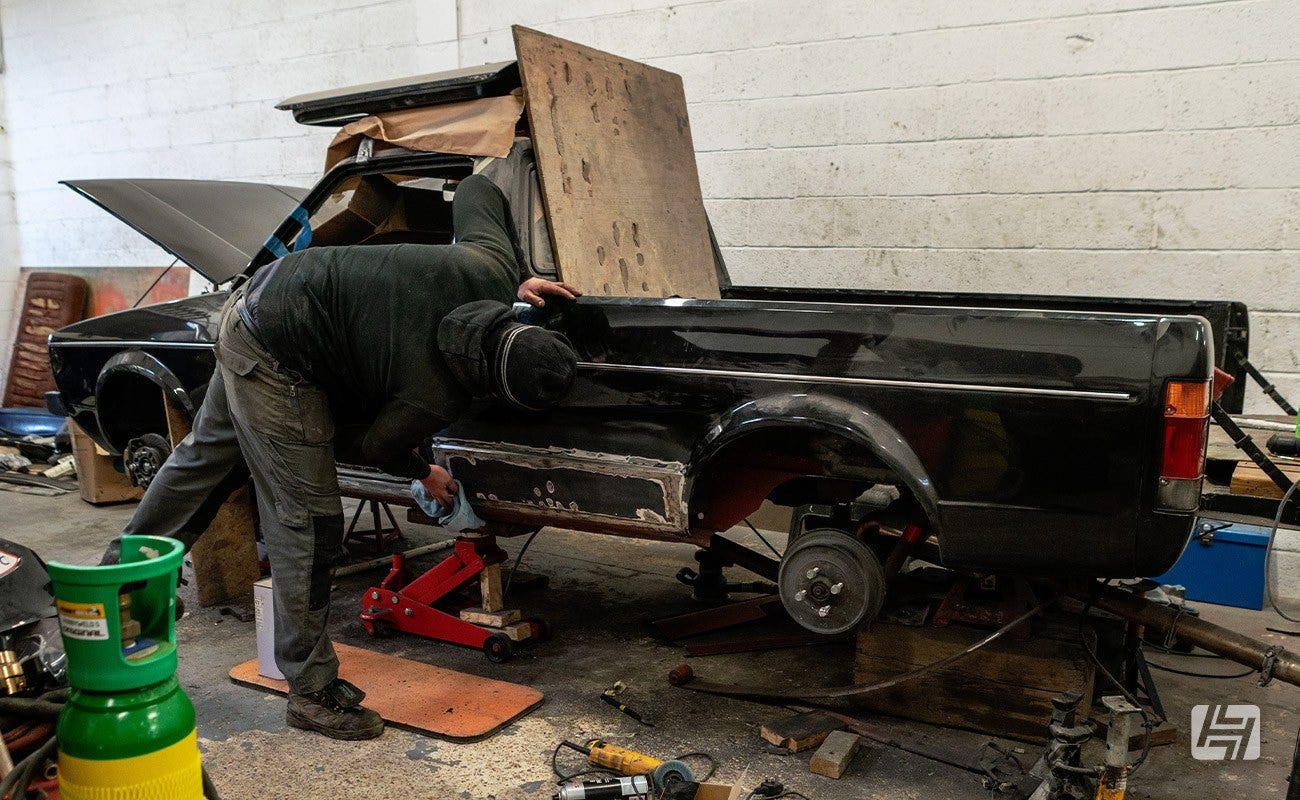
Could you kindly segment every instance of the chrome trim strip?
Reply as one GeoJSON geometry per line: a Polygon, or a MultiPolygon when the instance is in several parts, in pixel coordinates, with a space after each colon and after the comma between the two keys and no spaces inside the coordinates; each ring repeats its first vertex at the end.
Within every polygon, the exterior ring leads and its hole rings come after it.
{"type": "Polygon", "coordinates": [[[578,361],[577,366],[586,370],[691,375],[706,377],[733,378],[772,381],[840,385],[860,385],[902,388],[906,387],[991,393],[1001,393],[1097,399],[1115,401],[1129,401],[1134,398],[1130,393],[1122,392],[983,385],[979,384],[904,380],[839,376],[805,375],[782,373],[679,367],[667,367],[578,361]]]}
{"type": "Polygon", "coordinates": [[[157,340],[153,341],[136,340],[86,341],[50,339],[49,344],[59,347],[162,347],[197,348],[212,349],[214,345],[210,342],[174,341],[157,340]]]}
{"type": "MultiPolygon", "coordinates": [[[[815,312],[821,307],[829,307],[836,312],[845,308],[861,308],[902,312],[917,310],[931,312],[970,312],[984,314],[991,312],[1015,316],[1078,317],[1101,317],[1125,320],[1142,319],[1155,320],[1202,317],[1190,311],[1184,314],[1148,313],[1133,311],[1104,311],[1087,308],[1069,309],[1045,307],[1023,308],[1008,306],[932,305],[882,302],[877,300],[812,300],[765,298],[760,299],[740,298],[698,299],[694,298],[608,297],[587,296],[584,302],[606,305],[700,308],[705,309],[731,306],[763,309],[767,304],[815,312]],[[603,302],[617,299],[617,303],[603,302]]],[[[787,288],[777,287],[742,286],[736,289],[787,288]]]]}

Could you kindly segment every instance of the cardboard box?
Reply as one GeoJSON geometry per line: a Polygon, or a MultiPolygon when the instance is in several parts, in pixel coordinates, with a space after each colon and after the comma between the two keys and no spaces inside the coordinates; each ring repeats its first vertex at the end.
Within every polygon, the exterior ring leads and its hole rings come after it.
{"type": "Polygon", "coordinates": [[[96,444],[92,438],[73,421],[68,421],[77,473],[77,479],[82,499],[89,503],[100,504],[139,500],[143,495],[143,490],[133,485],[125,474],[115,469],[112,456],[96,444]]]}
{"type": "Polygon", "coordinates": [[[716,783],[701,783],[695,796],[695,800],[739,800],[741,793],[741,788],[739,783],[732,785],[716,783]]]}

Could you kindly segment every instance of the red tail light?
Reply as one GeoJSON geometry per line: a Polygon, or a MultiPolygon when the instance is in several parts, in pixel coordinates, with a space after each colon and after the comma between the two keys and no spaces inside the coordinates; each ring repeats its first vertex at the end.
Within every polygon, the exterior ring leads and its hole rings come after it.
{"type": "Polygon", "coordinates": [[[1165,479],[1196,479],[1201,477],[1207,436],[1211,383],[1206,381],[1172,381],[1167,384],[1165,396],[1164,435],[1161,477],[1165,479]]]}

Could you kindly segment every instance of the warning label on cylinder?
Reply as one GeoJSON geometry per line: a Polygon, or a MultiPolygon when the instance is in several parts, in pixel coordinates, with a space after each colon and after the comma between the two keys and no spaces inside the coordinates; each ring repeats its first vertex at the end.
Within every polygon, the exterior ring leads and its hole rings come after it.
{"type": "Polygon", "coordinates": [[[0,551],[0,577],[3,577],[17,568],[22,559],[18,556],[4,551],[0,551]]]}
{"type": "Polygon", "coordinates": [[[72,639],[98,641],[109,639],[108,626],[104,603],[80,603],[58,600],[56,604],[61,628],[64,636],[72,639]]]}

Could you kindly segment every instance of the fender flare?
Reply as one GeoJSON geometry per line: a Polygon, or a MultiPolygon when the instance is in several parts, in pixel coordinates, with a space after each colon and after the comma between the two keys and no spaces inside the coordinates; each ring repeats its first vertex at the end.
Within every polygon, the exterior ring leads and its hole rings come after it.
{"type": "Polygon", "coordinates": [[[120,352],[111,357],[101,369],[97,378],[95,391],[96,403],[95,414],[99,429],[107,440],[112,426],[105,427],[104,421],[100,416],[103,405],[97,401],[105,386],[111,379],[125,374],[144,378],[158,386],[174,404],[192,418],[197,410],[193,399],[173,372],[156,357],[142,350],[132,349],[120,352]]]}
{"type": "Polygon", "coordinates": [[[910,446],[892,425],[867,406],[832,396],[803,393],[767,395],[735,406],[718,416],[692,456],[690,472],[697,473],[738,438],[760,430],[782,427],[813,429],[837,435],[865,447],[898,475],[926,512],[933,532],[938,534],[941,522],[938,496],[930,476],[910,446]]]}

